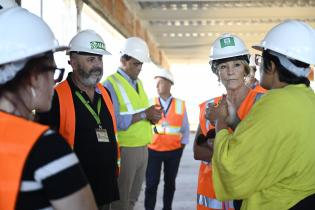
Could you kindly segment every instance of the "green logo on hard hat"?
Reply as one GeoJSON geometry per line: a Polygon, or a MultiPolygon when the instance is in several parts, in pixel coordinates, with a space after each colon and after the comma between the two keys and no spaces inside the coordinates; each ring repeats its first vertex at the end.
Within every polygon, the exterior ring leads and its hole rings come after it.
{"type": "Polygon", "coordinates": [[[220,41],[221,48],[224,48],[230,46],[235,46],[234,38],[232,37],[225,37],[227,38],[222,38],[220,41]]]}
{"type": "Polygon", "coordinates": [[[91,41],[90,43],[91,49],[100,49],[105,51],[106,49],[105,48],[105,44],[103,42],[97,41],[91,41]]]}

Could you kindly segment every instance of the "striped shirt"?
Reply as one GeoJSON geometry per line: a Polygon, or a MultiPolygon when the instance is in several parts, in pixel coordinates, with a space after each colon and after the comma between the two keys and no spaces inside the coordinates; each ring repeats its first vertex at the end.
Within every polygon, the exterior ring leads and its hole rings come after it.
{"type": "Polygon", "coordinates": [[[40,137],[31,150],[27,158],[22,174],[22,178],[20,186],[20,191],[17,199],[16,210],[29,210],[37,209],[46,210],[53,209],[50,203],[50,200],[60,199],[74,193],[87,185],[87,181],[79,164],[79,160],[78,159],[69,146],[57,133],[49,129],[44,135],[40,137]]]}

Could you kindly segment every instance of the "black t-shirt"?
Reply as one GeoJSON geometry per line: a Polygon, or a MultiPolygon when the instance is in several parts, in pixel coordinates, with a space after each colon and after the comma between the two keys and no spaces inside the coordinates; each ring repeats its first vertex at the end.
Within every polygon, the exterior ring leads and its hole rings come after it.
{"type": "MultiPolygon", "coordinates": [[[[75,133],[74,150],[78,157],[85,173],[92,188],[97,204],[102,205],[119,199],[119,194],[117,180],[117,144],[113,126],[113,122],[109,111],[102,98],[101,93],[95,92],[93,101],[90,100],[86,93],[77,88],[72,81],[70,73],[67,79],[72,92],[72,94],[75,110],[75,133]],[[97,114],[97,103],[100,97],[101,99],[101,109],[99,114],[102,126],[102,128],[106,130],[109,138],[109,142],[98,142],[95,129],[99,127],[94,117],[80,100],[75,93],[75,91],[79,91],[84,98],[89,103],[97,114]]],[[[46,124],[59,131],[60,121],[60,114],[59,99],[57,94],[55,91],[52,104],[52,109],[47,113],[41,113],[37,116],[40,123],[46,124]]]]}
{"type": "Polygon", "coordinates": [[[16,210],[26,210],[41,209],[51,207],[50,200],[54,200],[62,198],[76,192],[87,185],[87,180],[79,163],[78,159],[69,146],[61,136],[54,131],[49,130],[39,138],[32,148],[27,158],[23,169],[19,192],[16,204],[16,210]]]}

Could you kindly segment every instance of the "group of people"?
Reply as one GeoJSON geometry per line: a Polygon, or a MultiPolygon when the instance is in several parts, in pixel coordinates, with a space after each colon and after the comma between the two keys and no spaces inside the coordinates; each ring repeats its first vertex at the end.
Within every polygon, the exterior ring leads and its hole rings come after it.
{"type": "MultiPolygon", "coordinates": [[[[164,172],[163,210],[171,210],[175,189],[175,182],[183,150],[189,141],[189,125],[184,101],[172,96],[171,91],[174,79],[169,70],[159,69],[155,74],[158,96],[150,101],[139,78],[143,63],[150,62],[149,49],[145,41],[138,37],[127,38],[121,50],[120,65],[116,72],[108,77],[104,83],[100,83],[103,73],[103,55],[110,54],[102,37],[93,30],[84,30],[74,36],[67,47],[60,46],[49,26],[40,18],[10,1],[0,1],[0,161],[0,209],[66,209],[133,210],[145,179],[145,210],[154,210],[162,165],[164,172]],[[56,67],[53,53],[59,51],[66,51],[72,71],[63,82],[64,69],[56,67]]],[[[315,130],[315,95],[307,78],[311,64],[315,64],[315,30],[301,21],[289,20],[278,25],[269,31],[263,41],[254,48],[262,52],[260,68],[260,86],[255,79],[247,79],[254,74],[250,64],[249,52],[244,42],[233,34],[223,34],[212,43],[209,63],[213,72],[226,89],[226,94],[207,100],[200,105],[199,125],[194,142],[194,159],[201,160],[198,181],[197,210],[228,209],[278,209],[313,209],[315,205],[315,142],[315,130]]]]}
{"type": "Polygon", "coordinates": [[[214,41],[211,47],[210,60],[211,69],[225,87],[227,94],[207,100],[200,105],[199,125],[194,142],[194,158],[201,161],[199,171],[197,195],[197,210],[228,210],[277,209],[308,210],[315,208],[315,180],[314,176],[315,168],[315,129],[315,96],[308,79],[311,65],[315,63],[315,30],[304,22],[295,20],[288,20],[281,23],[270,30],[260,44],[252,47],[262,53],[260,66],[260,86],[253,77],[255,69],[251,70],[249,53],[241,39],[234,35],[224,34],[214,41]]]}

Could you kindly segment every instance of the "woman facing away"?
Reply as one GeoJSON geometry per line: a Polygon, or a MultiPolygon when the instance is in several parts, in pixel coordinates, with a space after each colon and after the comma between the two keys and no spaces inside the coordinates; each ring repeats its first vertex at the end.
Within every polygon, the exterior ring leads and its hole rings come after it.
{"type": "Polygon", "coordinates": [[[61,136],[47,127],[38,124],[31,121],[33,116],[32,111],[49,111],[55,83],[54,76],[59,70],[54,62],[53,52],[66,49],[60,47],[51,30],[43,20],[24,9],[16,6],[13,2],[8,7],[8,1],[0,2],[0,111],[0,209],[10,210],[27,209],[93,210],[97,209],[90,187],[81,169],[78,159],[69,146],[61,136]]]}

